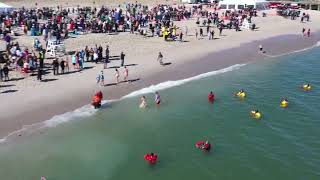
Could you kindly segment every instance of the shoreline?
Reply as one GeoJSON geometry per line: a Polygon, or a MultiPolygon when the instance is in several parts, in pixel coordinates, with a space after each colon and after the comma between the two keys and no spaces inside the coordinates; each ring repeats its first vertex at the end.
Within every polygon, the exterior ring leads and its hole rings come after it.
{"type": "MultiPolygon", "coordinates": [[[[221,50],[216,52],[212,52],[196,59],[191,59],[186,62],[173,64],[154,73],[149,73],[147,77],[141,77],[144,81],[137,81],[131,84],[122,84],[120,88],[116,86],[107,87],[102,90],[107,99],[118,99],[132,92],[157,84],[168,81],[174,81],[192,77],[203,73],[215,71],[229,67],[236,64],[246,64],[272,58],[263,55],[257,52],[257,46],[263,43],[268,55],[282,55],[286,53],[290,54],[296,51],[310,49],[320,40],[320,33],[314,33],[314,37],[307,39],[295,34],[276,36],[265,39],[242,44],[238,47],[221,50]],[[219,57],[216,62],[214,57],[219,57]]],[[[78,92],[75,96],[64,97],[58,101],[51,101],[47,104],[31,108],[8,118],[3,125],[1,129],[0,138],[5,137],[13,132],[18,132],[26,126],[31,126],[40,124],[51,119],[55,116],[60,116],[68,112],[72,112],[82,107],[90,102],[91,96],[89,92],[94,91],[95,88],[87,87],[78,92]],[[20,123],[9,123],[14,121],[18,119],[20,123]]],[[[19,137],[18,134],[26,138],[29,134],[24,132],[24,133],[14,133],[12,138],[19,137]]],[[[10,135],[9,140],[12,139],[10,135]]]]}

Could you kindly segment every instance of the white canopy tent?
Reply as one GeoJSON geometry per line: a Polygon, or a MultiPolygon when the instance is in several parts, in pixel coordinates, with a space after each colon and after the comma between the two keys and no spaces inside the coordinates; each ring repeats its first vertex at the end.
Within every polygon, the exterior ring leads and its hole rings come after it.
{"type": "Polygon", "coordinates": [[[222,9],[234,9],[238,10],[239,9],[250,8],[254,8],[258,10],[263,10],[268,9],[269,2],[268,2],[264,0],[221,0],[219,3],[219,8],[222,9]]]}
{"type": "Polygon", "coordinates": [[[195,0],[181,0],[182,3],[195,3],[197,1],[195,0]]]}
{"type": "Polygon", "coordinates": [[[0,13],[6,12],[10,12],[14,10],[14,7],[11,6],[0,2],[0,13]]]}

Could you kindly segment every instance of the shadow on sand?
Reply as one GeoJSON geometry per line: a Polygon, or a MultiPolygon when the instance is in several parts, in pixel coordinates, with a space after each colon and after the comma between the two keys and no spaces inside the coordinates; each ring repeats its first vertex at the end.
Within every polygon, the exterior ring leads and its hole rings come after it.
{"type": "Polygon", "coordinates": [[[0,93],[0,94],[11,93],[17,92],[19,90],[7,90],[0,93]]]}
{"type": "Polygon", "coordinates": [[[117,84],[118,83],[113,83],[105,84],[104,87],[113,86],[114,86],[118,85],[122,83],[132,83],[140,80],[140,78],[136,78],[138,79],[133,79],[125,81],[121,81],[117,84]]]}

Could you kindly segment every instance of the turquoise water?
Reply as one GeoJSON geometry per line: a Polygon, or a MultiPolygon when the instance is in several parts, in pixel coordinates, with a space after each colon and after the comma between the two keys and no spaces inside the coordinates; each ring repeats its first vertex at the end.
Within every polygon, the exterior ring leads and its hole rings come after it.
{"type": "Polygon", "coordinates": [[[153,94],[146,95],[149,105],[148,109],[142,110],[138,108],[139,98],[135,97],[112,103],[91,117],[77,119],[50,129],[42,134],[29,138],[18,144],[0,145],[0,178],[7,180],[34,180],[44,176],[49,180],[86,180],[90,179],[131,180],[151,179],[155,180],[176,179],[192,180],[197,179],[227,179],[266,180],[274,179],[289,180],[314,180],[320,178],[320,143],[319,136],[320,114],[319,110],[320,76],[320,48],[308,51],[241,67],[240,69],[195,81],[176,87],[161,91],[162,103],[160,108],[153,107],[153,94]],[[195,148],[194,143],[199,140],[209,140],[215,148],[209,153],[205,153],[195,148]],[[151,168],[143,159],[143,154],[153,151],[159,155],[159,162],[151,168]],[[248,96],[243,102],[233,96],[233,92],[242,88],[248,92],[248,96]],[[259,109],[264,117],[260,120],[254,120],[248,115],[251,109],[259,109]],[[312,83],[313,88],[311,92],[303,92],[298,86],[306,82],[312,83]],[[216,95],[216,102],[212,105],[207,102],[207,93],[212,90],[216,95]],[[289,107],[284,109],[279,107],[279,102],[282,97],[287,97],[289,101],[289,107]]]}

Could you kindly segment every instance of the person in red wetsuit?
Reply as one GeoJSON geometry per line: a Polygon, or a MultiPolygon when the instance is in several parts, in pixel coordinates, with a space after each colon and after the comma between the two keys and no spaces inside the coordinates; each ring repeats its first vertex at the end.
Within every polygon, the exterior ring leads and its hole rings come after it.
{"type": "Polygon", "coordinates": [[[201,148],[202,149],[208,151],[210,151],[211,147],[211,145],[207,140],[205,143],[201,148]]]}
{"type": "Polygon", "coordinates": [[[101,91],[100,91],[96,93],[92,100],[92,103],[91,103],[94,107],[96,109],[101,107],[101,102],[103,98],[103,95],[101,91]]]}
{"type": "Polygon", "coordinates": [[[210,151],[211,149],[211,145],[207,140],[206,142],[202,141],[198,141],[195,146],[200,149],[204,151],[210,151]]]}
{"type": "Polygon", "coordinates": [[[214,101],[214,97],[215,99],[213,92],[211,91],[208,95],[208,101],[211,103],[215,102],[214,101]]]}
{"type": "Polygon", "coordinates": [[[151,164],[155,164],[157,161],[157,155],[151,152],[150,154],[146,154],[144,157],[144,159],[150,163],[151,164]]]}

